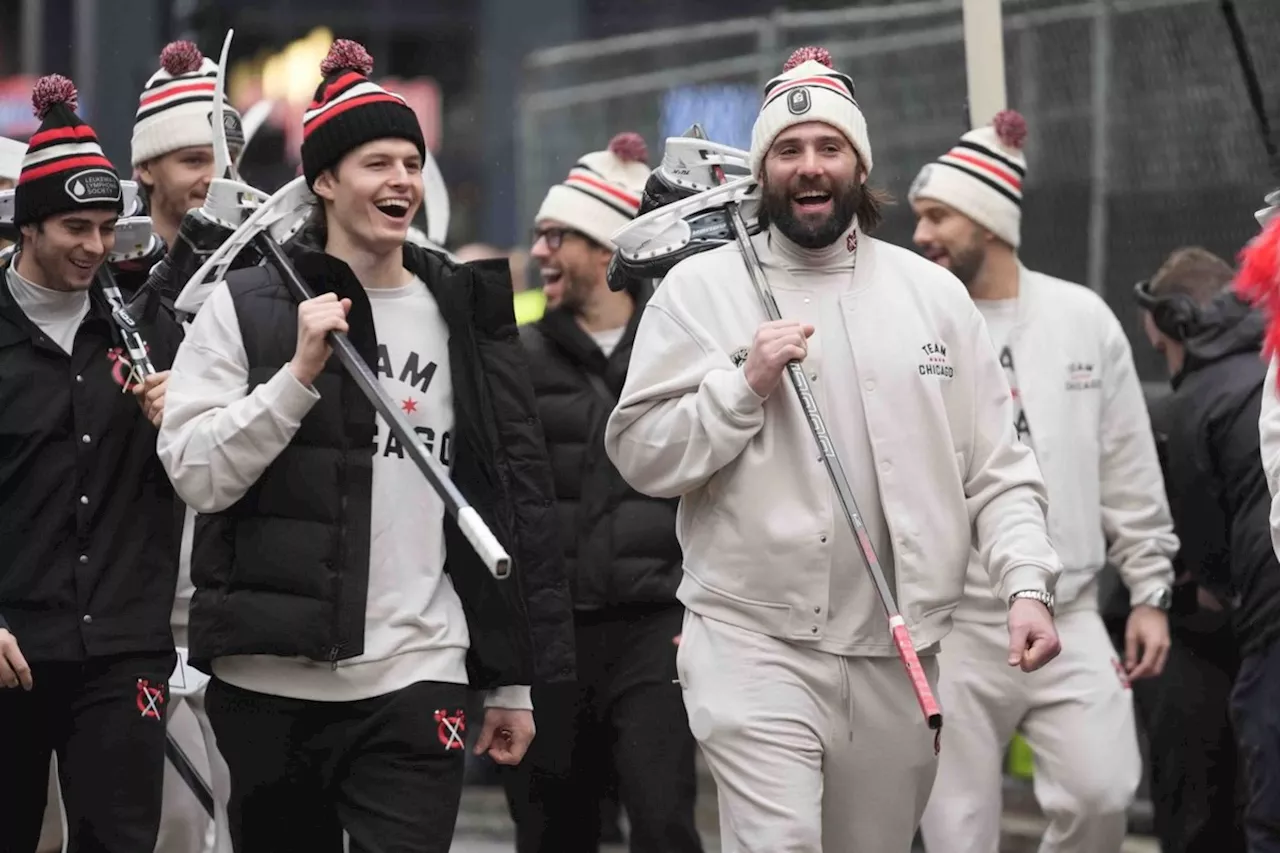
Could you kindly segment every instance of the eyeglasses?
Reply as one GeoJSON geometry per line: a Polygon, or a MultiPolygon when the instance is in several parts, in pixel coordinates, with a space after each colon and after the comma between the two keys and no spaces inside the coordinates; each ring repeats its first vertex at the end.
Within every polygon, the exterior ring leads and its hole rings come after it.
{"type": "Polygon", "coordinates": [[[574,235],[593,242],[591,238],[582,232],[571,228],[547,227],[542,229],[534,228],[531,232],[531,247],[541,239],[546,239],[548,248],[553,251],[560,250],[566,235],[574,235]]]}

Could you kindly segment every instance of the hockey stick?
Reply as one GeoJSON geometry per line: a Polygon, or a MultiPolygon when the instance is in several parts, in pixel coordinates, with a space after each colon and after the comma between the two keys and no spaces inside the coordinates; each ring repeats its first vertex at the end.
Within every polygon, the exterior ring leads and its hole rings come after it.
{"type": "Polygon", "coordinates": [[[215,802],[211,787],[205,782],[184,751],[170,733],[166,731],[164,752],[180,777],[184,781],[211,819],[215,817],[215,802]]]}
{"type": "MultiPolygon", "coordinates": [[[[429,454],[400,410],[391,400],[377,378],[345,334],[330,331],[329,338],[334,352],[353,379],[378,412],[440,497],[447,511],[496,578],[506,578],[510,573],[511,559],[477,512],[452,482],[447,471],[429,454]]],[[[253,240],[263,254],[275,267],[298,302],[310,300],[314,295],[277,242],[263,230],[253,240]]]]}
{"type": "MultiPolygon", "coordinates": [[[[918,657],[904,619],[899,612],[893,593],[889,587],[848,481],[800,360],[787,363],[788,375],[805,411],[810,429],[817,444],[830,480],[837,494],[846,519],[857,540],[862,561],[875,586],[888,620],[891,635],[929,728],[935,731],[934,750],[939,753],[943,717],[918,657]]],[[[749,277],[768,319],[775,322],[783,318],[767,282],[760,259],[750,239],[749,230],[742,216],[738,201],[730,200],[725,204],[749,277]]],[[[725,177],[722,168],[717,164],[712,170],[723,184],[725,177]]],[[[696,125],[689,135],[706,138],[696,125]]]]}

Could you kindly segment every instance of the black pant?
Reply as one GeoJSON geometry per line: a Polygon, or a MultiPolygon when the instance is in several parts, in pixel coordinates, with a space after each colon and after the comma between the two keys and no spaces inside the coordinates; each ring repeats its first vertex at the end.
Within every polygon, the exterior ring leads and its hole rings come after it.
{"type": "Polygon", "coordinates": [[[51,753],[57,752],[60,787],[67,819],[69,853],[135,853],[154,849],[160,821],[164,765],[165,718],[169,679],[176,661],[172,654],[95,658],[81,663],[31,662],[33,689],[0,688],[0,728],[5,741],[0,760],[0,849],[17,853],[36,851],[46,807],[51,753]]]}
{"type": "Polygon", "coordinates": [[[1190,630],[1175,624],[1171,630],[1171,646],[1164,672],[1157,678],[1133,682],[1136,711],[1148,738],[1150,786],[1155,827],[1163,853],[1244,853],[1245,844],[1240,822],[1240,774],[1235,735],[1229,716],[1230,692],[1237,664],[1234,638],[1224,616],[1213,629],[1190,630]]]}
{"type": "Polygon", "coordinates": [[[1268,648],[1243,658],[1231,698],[1232,715],[1235,722],[1247,776],[1249,792],[1245,815],[1245,829],[1249,853],[1280,853],[1280,642],[1272,642],[1268,648]]]}
{"type": "Polygon", "coordinates": [[[581,612],[576,615],[577,684],[534,687],[533,696],[537,736],[522,765],[503,771],[508,803],[517,827],[517,853],[596,853],[600,843],[600,796],[608,781],[612,761],[620,800],[629,820],[631,853],[702,853],[694,815],[696,795],[695,748],[676,676],[674,637],[680,633],[683,610],[679,605],[615,609],[605,612],[581,612]]]}
{"type": "Polygon", "coordinates": [[[384,696],[353,702],[320,702],[289,699],[243,690],[213,678],[206,691],[207,713],[230,772],[231,788],[228,812],[232,842],[237,853],[343,853],[343,829],[350,836],[350,853],[449,853],[462,790],[466,733],[466,689],[464,685],[422,682],[384,696]]]}

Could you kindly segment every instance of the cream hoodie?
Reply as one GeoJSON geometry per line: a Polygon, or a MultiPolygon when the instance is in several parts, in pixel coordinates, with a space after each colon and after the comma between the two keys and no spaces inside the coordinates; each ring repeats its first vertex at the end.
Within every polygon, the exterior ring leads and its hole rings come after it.
{"type": "MultiPolygon", "coordinates": [[[[701,615],[794,642],[817,645],[826,637],[835,525],[845,524],[800,403],[786,379],[766,402],[753,393],[740,366],[758,326],[766,319],[735,245],[692,257],[674,268],[647,306],[636,339],[626,385],[605,432],[607,454],[634,488],[652,496],[681,498],[677,527],[686,569],[678,598],[701,615]]],[[[919,649],[933,645],[948,634],[974,540],[1001,599],[1018,590],[1051,590],[1061,567],[1046,533],[1044,487],[1033,454],[1015,440],[1008,384],[994,352],[985,324],[959,280],[924,257],[851,231],[841,242],[858,245],[855,285],[844,317],[860,383],[844,392],[860,394],[870,438],[880,501],[891,537],[898,603],[919,649]]],[[[814,322],[811,289],[787,281],[763,233],[754,239],[784,317],[814,322]]],[[[815,334],[804,369],[823,373],[823,341],[815,334]]],[[[889,646],[887,626],[874,642],[889,646]]],[[[870,473],[850,470],[851,480],[870,473]]]]}
{"type": "MultiPolygon", "coordinates": [[[[1174,582],[1172,559],[1178,549],[1149,417],[1127,337],[1113,312],[1093,290],[1021,267],[1016,319],[1008,341],[1035,454],[1049,495],[1048,530],[1064,566],[1056,591],[1057,612],[1098,607],[1096,576],[1108,561],[1115,565],[1135,604],[1174,582]]],[[[991,595],[982,563],[975,555],[957,619],[992,622],[1004,619],[1005,604],[991,595]]]]}

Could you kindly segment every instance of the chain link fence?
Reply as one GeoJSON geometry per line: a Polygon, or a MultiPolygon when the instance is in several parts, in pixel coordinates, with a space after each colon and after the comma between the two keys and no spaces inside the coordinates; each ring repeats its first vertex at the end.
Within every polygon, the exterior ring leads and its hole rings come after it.
{"type": "MultiPolygon", "coordinates": [[[[1131,335],[1143,379],[1161,380],[1164,367],[1146,345],[1129,295],[1134,281],[1152,274],[1170,250],[1198,244],[1230,259],[1257,229],[1252,214],[1271,185],[1264,148],[1225,21],[1217,0],[1003,0],[1008,104],[1025,114],[1029,126],[1022,257],[1033,268],[1086,284],[1103,293],[1131,335]]],[[[548,48],[527,56],[519,119],[519,211],[529,225],[547,188],[562,179],[579,155],[603,148],[617,131],[636,130],[649,141],[651,165],[661,156],[662,140],[699,120],[714,140],[747,148],[763,85],[796,47],[814,43],[828,48],[838,68],[852,76],[869,126],[876,166],[871,181],[898,198],[878,236],[909,246],[914,222],[904,196],[915,174],[968,130],[961,0],[887,1],[833,12],[787,12],[548,48]]],[[[1237,8],[1272,112],[1280,105],[1280,4],[1275,0],[1237,0],[1237,8]]]]}

